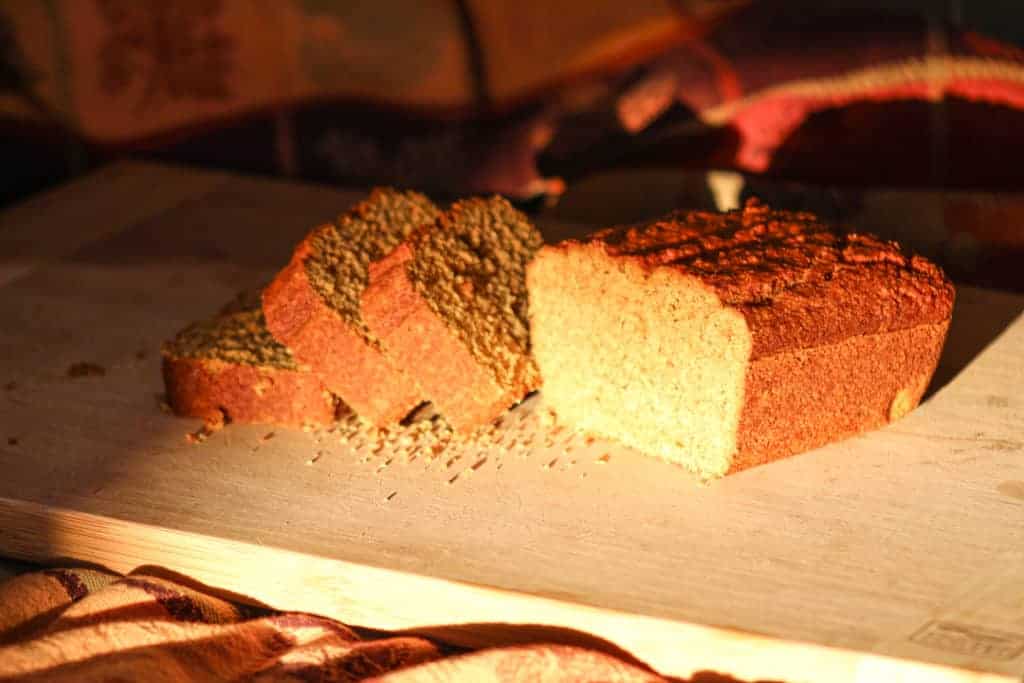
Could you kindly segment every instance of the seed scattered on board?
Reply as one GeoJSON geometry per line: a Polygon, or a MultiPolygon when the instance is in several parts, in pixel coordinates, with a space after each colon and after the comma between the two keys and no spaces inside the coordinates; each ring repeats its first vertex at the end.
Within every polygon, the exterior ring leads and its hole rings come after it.
{"type": "MultiPolygon", "coordinates": [[[[591,446],[598,441],[592,436],[580,434],[558,423],[549,412],[541,408],[513,412],[467,436],[455,434],[445,420],[436,414],[431,414],[429,406],[405,423],[387,428],[376,428],[352,414],[327,428],[314,430],[314,446],[321,445],[327,436],[333,435],[360,464],[375,463],[375,470],[379,475],[395,462],[406,465],[419,461],[428,470],[436,461],[441,468],[455,472],[444,481],[450,486],[461,478],[469,478],[486,464],[493,461],[495,471],[503,468],[502,456],[525,458],[536,452],[550,451],[539,469],[566,471],[577,465],[578,459],[569,457],[581,448],[591,446]],[[473,457],[472,464],[456,470],[456,465],[466,457],[473,457]]],[[[203,428],[188,438],[195,443],[205,440],[215,429],[203,428]]],[[[313,465],[325,455],[325,451],[319,451],[304,464],[313,465]]],[[[611,454],[605,453],[593,461],[598,464],[608,464],[611,454]]],[[[260,437],[260,444],[276,436],[272,430],[260,437]]],[[[391,500],[397,492],[392,492],[385,500],[391,500]]],[[[580,479],[586,478],[587,472],[581,472],[580,479]]]]}
{"type": "Polygon", "coordinates": [[[211,436],[222,428],[223,423],[220,424],[208,422],[203,424],[200,428],[193,432],[187,433],[185,436],[186,441],[191,444],[199,444],[204,442],[211,436]]]}

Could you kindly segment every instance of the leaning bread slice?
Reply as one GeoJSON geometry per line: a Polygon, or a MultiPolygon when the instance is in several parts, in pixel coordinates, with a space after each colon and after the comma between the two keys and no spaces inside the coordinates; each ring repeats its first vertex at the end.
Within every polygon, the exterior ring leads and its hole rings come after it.
{"type": "Polygon", "coordinates": [[[678,213],[649,224],[603,230],[585,241],[570,241],[543,249],[528,270],[533,349],[543,380],[543,400],[564,422],[682,465],[705,477],[715,477],[825,444],[888,423],[916,407],[934,372],[950,319],[955,290],[939,269],[922,258],[904,256],[896,245],[863,235],[836,233],[809,214],[774,211],[754,203],[729,214],[678,213]]]}
{"type": "Polygon", "coordinates": [[[523,215],[502,198],[477,198],[458,202],[433,225],[420,229],[388,256],[370,267],[370,282],[362,298],[362,317],[390,356],[414,377],[437,409],[457,431],[466,432],[491,421],[538,386],[538,374],[530,352],[524,267],[543,243],[541,235],[523,215]]]}
{"type": "Polygon", "coordinates": [[[360,297],[367,281],[369,263],[387,254],[413,230],[436,219],[440,212],[427,198],[417,193],[378,189],[333,224],[324,225],[312,231],[297,247],[290,262],[264,291],[263,307],[270,333],[291,349],[297,359],[313,368],[328,388],[339,396],[361,417],[380,426],[398,421],[424,400],[422,392],[414,380],[382,354],[379,341],[367,327],[360,313],[360,297]]]}
{"type": "Polygon", "coordinates": [[[168,402],[175,413],[217,422],[224,420],[241,423],[266,423],[290,426],[316,426],[328,424],[334,420],[338,403],[311,371],[299,365],[288,350],[271,337],[257,299],[248,305],[234,304],[214,318],[190,325],[162,346],[163,370],[168,402]]]}

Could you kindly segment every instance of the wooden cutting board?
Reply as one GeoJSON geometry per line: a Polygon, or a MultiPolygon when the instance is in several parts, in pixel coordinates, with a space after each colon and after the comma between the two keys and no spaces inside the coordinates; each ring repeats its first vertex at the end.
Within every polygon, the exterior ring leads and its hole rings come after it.
{"type": "MultiPolygon", "coordinates": [[[[1024,326],[1022,297],[963,288],[933,393],[918,411],[884,430],[701,486],[682,470],[618,447],[540,434],[525,455],[496,447],[455,460],[357,452],[333,433],[232,426],[195,445],[185,442],[198,423],[169,416],[160,410],[159,343],[189,321],[209,314],[241,288],[258,284],[286,261],[291,245],[313,224],[336,215],[356,197],[343,191],[141,164],[120,164],[0,216],[0,554],[37,561],[89,560],[123,572],[152,563],[275,607],[316,612],[366,627],[415,630],[469,646],[536,638],[623,648],[663,673],[684,676],[707,669],[749,680],[822,681],[1004,681],[1024,676],[1024,326]],[[82,377],[68,375],[75,363],[94,364],[82,377]]],[[[547,430],[529,417],[534,398],[505,422],[547,430]]]]}

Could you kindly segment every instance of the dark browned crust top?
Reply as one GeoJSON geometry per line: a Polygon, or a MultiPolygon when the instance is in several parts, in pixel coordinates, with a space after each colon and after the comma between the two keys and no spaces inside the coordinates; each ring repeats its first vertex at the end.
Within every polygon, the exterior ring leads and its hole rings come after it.
{"type": "Polygon", "coordinates": [[[940,268],[922,257],[903,253],[898,244],[869,235],[839,232],[809,213],[778,211],[752,200],[742,209],[725,213],[679,211],[647,224],[608,228],[594,233],[584,243],[569,243],[555,248],[601,247],[609,256],[633,259],[648,270],[667,268],[694,277],[716,292],[723,303],[742,311],[753,333],[753,358],[790,350],[834,343],[851,336],[881,333],[949,320],[954,300],[954,288],[940,268]]]}

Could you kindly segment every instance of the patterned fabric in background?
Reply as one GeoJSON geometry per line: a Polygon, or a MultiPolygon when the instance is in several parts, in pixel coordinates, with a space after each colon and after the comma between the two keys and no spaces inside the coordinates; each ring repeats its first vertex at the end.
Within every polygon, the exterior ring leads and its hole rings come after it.
{"type": "Polygon", "coordinates": [[[460,193],[469,185],[477,189],[508,189],[514,196],[547,191],[532,167],[499,180],[473,180],[488,170],[478,168],[474,157],[487,150],[497,128],[510,142],[491,154],[537,142],[519,129],[520,107],[585,74],[626,69],[695,34],[739,2],[735,0],[637,0],[624,11],[620,3],[603,0],[587,3],[583,14],[544,1],[492,2],[485,0],[382,0],[371,3],[313,0],[48,0],[0,7],[0,33],[4,71],[19,74],[15,84],[0,83],[1,137],[33,138],[22,156],[40,165],[39,155],[63,157],[60,130],[73,132],[78,163],[95,162],[127,152],[246,170],[345,181],[371,179],[460,193]]]}
{"type": "Polygon", "coordinates": [[[44,175],[62,167],[82,167],[125,154],[350,184],[391,183],[451,195],[498,191],[516,198],[556,195],[579,175],[621,164],[735,168],[805,182],[1022,189],[1024,173],[1004,159],[1024,151],[1024,52],[1015,46],[911,16],[849,10],[833,14],[790,10],[785,2],[728,0],[645,0],[624,6],[612,0],[582,3],[458,1],[347,3],[336,0],[193,0],[171,4],[152,0],[52,0],[5,5],[0,11],[0,133],[23,175],[44,175]]]}
{"type": "MultiPolygon", "coordinates": [[[[475,651],[456,650],[416,636],[364,632],[323,617],[301,613],[286,613],[242,605],[221,598],[181,577],[150,567],[122,576],[95,569],[53,569],[24,574],[0,583],[0,681],[120,681],[179,682],[237,680],[269,682],[376,681],[391,683],[443,683],[447,681],[573,683],[664,683],[668,680],[626,655],[572,645],[539,642],[475,651]]],[[[709,672],[695,675],[691,683],[738,683],[734,679],[709,672]]]]}
{"type": "MultiPolygon", "coordinates": [[[[998,205],[1016,207],[1024,180],[1024,82],[1024,49],[918,16],[865,11],[809,11],[778,0],[644,0],[626,4],[613,0],[566,3],[461,0],[346,2],[335,0],[49,0],[0,6],[0,141],[6,163],[0,166],[0,205],[102,162],[126,155],[356,186],[390,184],[421,189],[442,198],[495,191],[526,203],[554,203],[569,183],[615,168],[729,169],[818,188],[958,188],[1014,193],[998,205]]],[[[971,265],[942,261],[963,282],[1023,290],[1024,227],[990,212],[969,216],[953,239],[972,245],[971,265]]]]}

